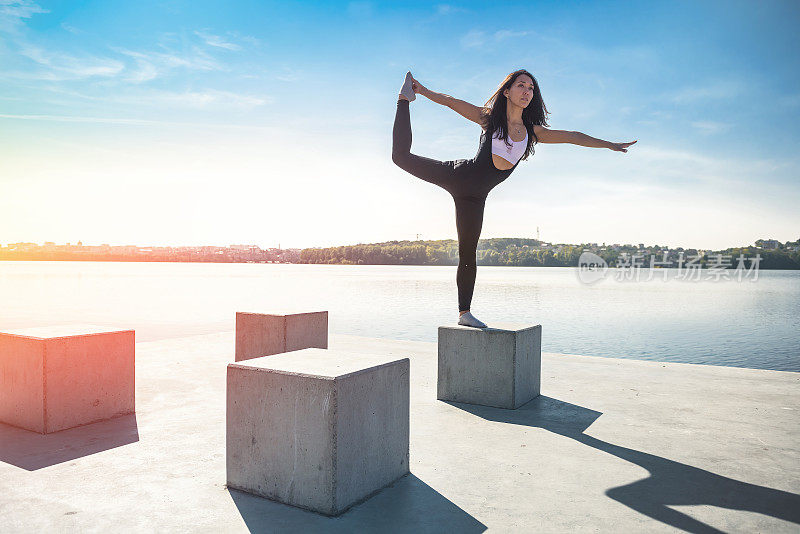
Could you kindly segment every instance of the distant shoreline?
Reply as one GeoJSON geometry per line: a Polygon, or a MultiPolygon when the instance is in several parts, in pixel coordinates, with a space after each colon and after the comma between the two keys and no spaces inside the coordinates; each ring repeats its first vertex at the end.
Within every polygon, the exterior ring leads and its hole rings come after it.
{"type": "MultiPolygon", "coordinates": [[[[15,261],[78,261],[133,262],[222,263],[259,263],[302,264],[456,266],[459,260],[459,249],[457,240],[391,241],[379,243],[348,245],[319,248],[278,248],[262,249],[255,245],[162,247],[114,246],[108,245],[86,246],[81,243],[60,245],[48,241],[42,246],[35,243],[14,243],[0,249],[0,260],[15,261]]],[[[652,245],[582,243],[578,245],[548,242],[529,238],[488,238],[479,240],[477,250],[477,264],[482,266],[551,267],[576,267],[590,263],[611,267],[646,268],[671,267],[730,269],[745,268],[780,270],[800,270],[800,241],[782,243],[775,240],[757,240],[754,246],[734,247],[722,250],[710,250],[652,245]]]]}
{"type": "MultiPolygon", "coordinates": [[[[340,263],[283,262],[273,261],[259,261],[217,260],[213,259],[203,260],[172,260],[144,258],[140,259],[128,258],[115,259],[109,258],[97,259],[73,258],[63,259],[41,258],[14,258],[0,257],[0,262],[72,262],[95,263],[182,263],[187,264],[191,263],[238,264],[304,265],[358,266],[398,266],[457,267],[457,263],[449,264],[381,263],[368,264],[340,263]]],[[[502,265],[484,264],[478,261],[477,265],[483,267],[536,267],[559,268],[570,268],[577,269],[579,265],[502,265]]],[[[759,266],[758,270],[774,270],[785,271],[800,270],[800,266],[796,267],[769,267],[759,266]]],[[[681,268],[676,266],[670,267],[655,265],[652,270],[686,270],[685,266],[681,268]]],[[[630,266],[624,266],[608,265],[608,269],[630,269],[630,266]]],[[[646,264],[637,268],[641,270],[649,270],[650,266],[646,264]]],[[[732,265],[724,268],[728,270],[735,270],[736,266],[732,265]]],[[[707,265],[703,264],[703,270],[708,270],[707,265]]]]}

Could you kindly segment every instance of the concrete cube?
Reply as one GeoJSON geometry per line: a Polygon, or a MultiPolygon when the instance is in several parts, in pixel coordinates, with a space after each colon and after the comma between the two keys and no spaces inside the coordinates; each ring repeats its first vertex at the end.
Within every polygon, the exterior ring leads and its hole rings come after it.
{"type": "Polygon", "coordinates": [[[482,329],[456,325],[452,326],[440,326],[438,330],[438,362],[437,399],[504,408],[514,409],[528,402],[540,394],[541,372],[541,325],[529,326],[510,323],[504,323],[495,327],[482,329]]]}
{"type": "Polygon", "coordinates": [[[330,516],[339,515],[409,472],[409,359],[311,348],[227,365],[227,483],[229,487],[330,516]]]}
{"type": "Polygon", "coordinates": [[[0,422],[30,430],[44,434],[135,412],[135,373],[134,369],[135,335],[133,330],[117,330],[89,325],[70,325],[0,331],[0,422]]]}
{"type": "Polygon", "coordinates": [[[328,345],[328,311],[278,314],[271,314],[236,312],[235,362],[248,359],[308,348],[319,348],[326,349],[328,345]]]}

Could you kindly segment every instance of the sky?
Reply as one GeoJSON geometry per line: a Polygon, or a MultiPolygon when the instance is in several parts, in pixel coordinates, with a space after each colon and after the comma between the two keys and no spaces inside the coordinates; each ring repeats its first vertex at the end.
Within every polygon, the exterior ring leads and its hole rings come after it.
{"type": "MultiPolygon", "coordinates": [[[[533,73],[542,91],[550,129],[577,131],[612,142],[638,141],[626,153],[569,144],[541,144],[488,196],[481,237],[538,237],[552,243],[624,243],[710,249],[750,245],[760,238],[784,241],[800,238],[800,127],[800,2],[654,2],[479,2],[439,4],[427,2],[116,1],[0,1],[0,244],[19,242],[174,246],[252,244],[265,248],[317,247],[398,240],[457,239],[453,200],[446,191],[404,172],[391,161],[392,128],[398,92],[408,69],[426,88],[482,106],[506,75],[521,67],[533,73]]],[[[420,96],[411,105],[413,153],[444,161],[476,156],[481,129],[448,108],[420,96]]]]}

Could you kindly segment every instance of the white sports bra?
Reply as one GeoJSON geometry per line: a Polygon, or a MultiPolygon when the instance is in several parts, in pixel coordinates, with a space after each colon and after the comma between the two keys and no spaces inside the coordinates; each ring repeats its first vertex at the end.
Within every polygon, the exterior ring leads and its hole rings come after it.
{"type": "Polygon", "coordinates": [[[526,129],[525,139],[515,142],[509,136],[508,140],[511,146],[507,146],[504,140],[497,138],[500,134],[499,128],[492,139],[492,146],[491,153],[499,156],[513,164],[517,163],[524,153],[527,147],[528,134],[526,129]]]}

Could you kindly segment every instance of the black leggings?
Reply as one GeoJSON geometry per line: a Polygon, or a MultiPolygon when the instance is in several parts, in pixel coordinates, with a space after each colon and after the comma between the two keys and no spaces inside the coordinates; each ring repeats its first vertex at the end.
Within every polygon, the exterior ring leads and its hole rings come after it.
{"type": "Polygon", "coordinates": [[[399,99],[393,129],[393,140],[392,159],[400,168],[421,179],[440,186],[450,193],[455,203],[456,225],[459,244],[459,260],[456,277],[459,311],[469,310],[472,298],[477,272],[476,255],[478,242],[482,226],[485,202],[487,194],[487,180],[491,181],[490,173],[482,172],[484,179],[475,174],[474,160],[463,160],[439,161],[410,153],[412,137],[408,100],[399,99]]]}

